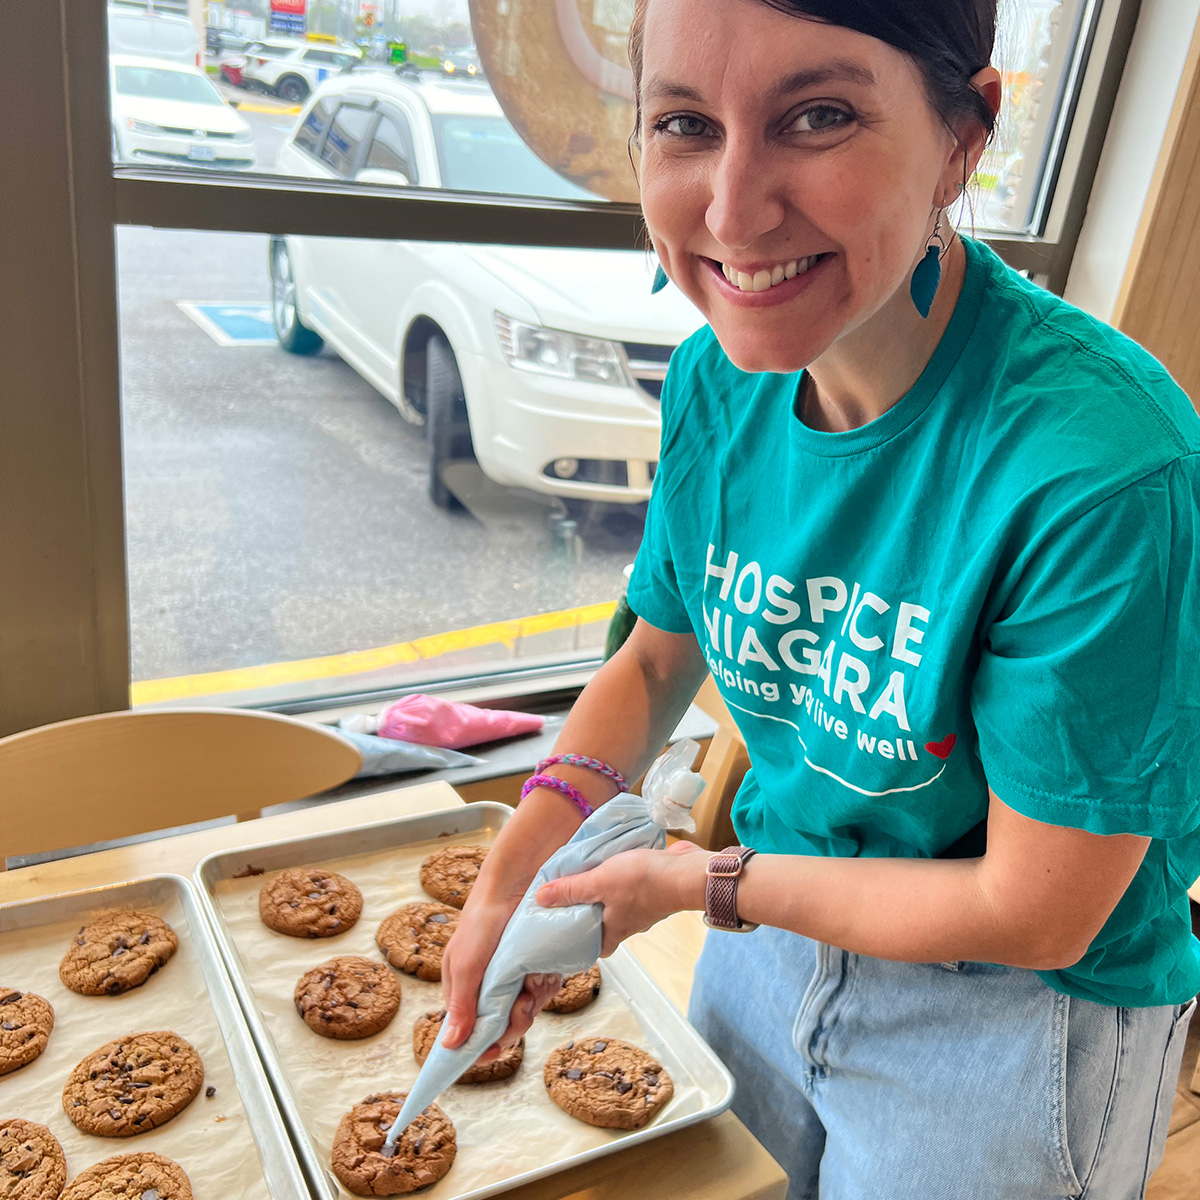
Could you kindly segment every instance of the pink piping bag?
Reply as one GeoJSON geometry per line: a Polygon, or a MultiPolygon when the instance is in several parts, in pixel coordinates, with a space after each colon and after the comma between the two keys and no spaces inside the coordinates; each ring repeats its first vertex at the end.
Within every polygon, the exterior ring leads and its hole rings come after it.
{"type": "Polygon", "coordinates": [[[540,732],[545,724],[543,716],[512,711],[487,709],[426,694],[412,694],[394,701],[376,716],[347,718],[344,726],[354,732],[372,734],[401,741],[450,749],[456,749],[525,734],[540,732]]]}

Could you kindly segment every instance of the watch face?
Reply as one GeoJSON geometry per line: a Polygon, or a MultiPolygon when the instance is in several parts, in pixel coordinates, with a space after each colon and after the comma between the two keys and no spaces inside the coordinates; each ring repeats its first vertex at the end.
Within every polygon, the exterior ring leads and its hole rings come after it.
{"type": "Polygon", "coordinates": [[[634,130],[633,77],[626,50],[631,6],[618,0],[469,0],[472,26],[484,72],[509,122],[538,157],[559,174],[600,197],[615,201],[638,202],[638,186],[630,156],[630,136],[634,130]]]}

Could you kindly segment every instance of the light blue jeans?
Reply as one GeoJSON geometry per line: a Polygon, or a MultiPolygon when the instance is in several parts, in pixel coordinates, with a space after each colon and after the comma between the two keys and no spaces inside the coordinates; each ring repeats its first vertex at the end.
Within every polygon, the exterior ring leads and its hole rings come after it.
{"type": "Polygon", "coordinates": [[[904,964],[852,954],[778,929],[763,927],[747,935],[710,931],[696,971],[689,1017],[733,1072],[738,1084],[733,1109],[790,1176],[790,1200],[1137,1200],[1162,1156],[1189,1020],[1195,1007],[1111,1008],[1054,992],[1029,970],[973,963],[904,964]]]}

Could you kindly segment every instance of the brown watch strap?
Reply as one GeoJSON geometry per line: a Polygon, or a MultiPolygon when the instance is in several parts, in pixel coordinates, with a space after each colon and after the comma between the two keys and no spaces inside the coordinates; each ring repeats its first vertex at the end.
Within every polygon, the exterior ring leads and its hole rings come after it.
{"type": "Polygon", "coordinates": [[[748,932],[756,928],[756,924],[740,920],[737,913],[736,899],[738,883],[746,862],[756,853],[754,849],[742,846],[726,848],[709,859],[706,869],[705,923],[712,928],[733,932],[748,932]]]}

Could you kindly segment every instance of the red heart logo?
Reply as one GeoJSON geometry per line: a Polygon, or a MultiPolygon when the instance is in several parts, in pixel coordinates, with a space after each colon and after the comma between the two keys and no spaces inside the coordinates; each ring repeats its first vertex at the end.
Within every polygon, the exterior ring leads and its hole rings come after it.
{"type": "Polygon", "coordinates": [[[944,760],[949,757],[956,743],[956,735],[952,733],[944,738],[941,742],[929,742],[925,744],[925,749],[932,754],[939,758],[944,760]]]}

